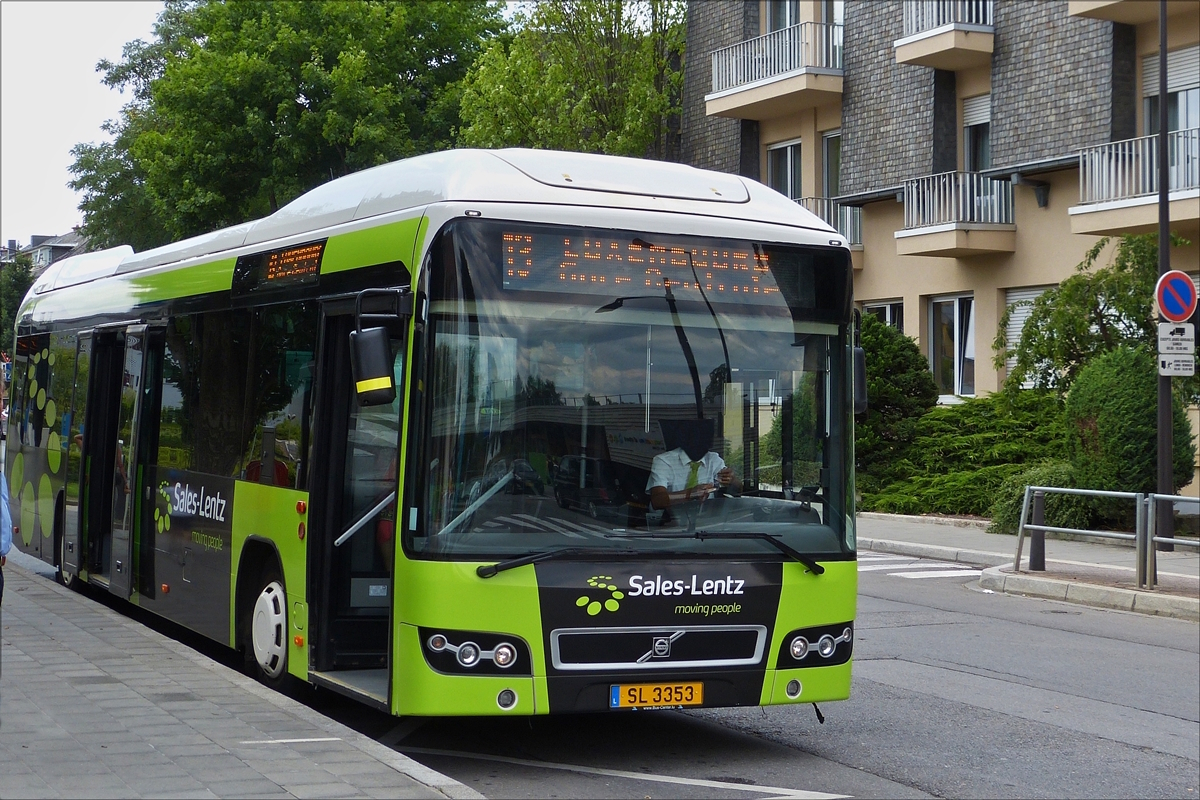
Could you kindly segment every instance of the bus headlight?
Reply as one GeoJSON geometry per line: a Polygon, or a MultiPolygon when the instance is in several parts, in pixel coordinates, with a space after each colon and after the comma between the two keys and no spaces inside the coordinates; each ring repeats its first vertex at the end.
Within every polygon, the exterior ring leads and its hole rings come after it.
{"type": "Polygon", "coordinates": [[[827,633],[817,640],[817,652],[821,654],[821,658],[829,658],[837,648],[833,641],[833,637],[827,633]]]}
{"type": "Polygon", "coordinates": [[[506,642],[495,647],[492,653],[492,660],[499,667],[506,668],[512,665],[516,659],[516,649],[510,644],[506,642]]]}
{"type": "Polygon", "coordinates": [[[797,660],[803,659],[807,654],[809,650],[809,642],[804,636],[797,636],[791,640],[790,650],[792,657],[797,660]]]}
{"type": "Polygon", "coordinates": [[[456,654],[458,663],[465,667],[473,667],[478,663],[480,656],[480,650],[478,646],[470,641],[459,646],[456,654]]]}

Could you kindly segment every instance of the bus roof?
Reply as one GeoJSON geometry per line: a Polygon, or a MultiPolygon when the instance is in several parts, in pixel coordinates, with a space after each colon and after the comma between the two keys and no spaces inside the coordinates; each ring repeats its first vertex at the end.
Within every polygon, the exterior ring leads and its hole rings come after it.
{"type": "Polygon", "coordinates": [[[41,275],[32,290],[34,295],[116,274],[128,273],[269,242],[342,224],[441,202],[499,202],[599,206],[690,214],[748,220],[835,233],[825,222],[782,195],[751,179],[670,162],[581,153],[523,149],[484,150],[462,149],[433,153],[380,165],[330,181],[307,192],[269,216],[138,253],[126,246],[61,260],[41,275]]]}

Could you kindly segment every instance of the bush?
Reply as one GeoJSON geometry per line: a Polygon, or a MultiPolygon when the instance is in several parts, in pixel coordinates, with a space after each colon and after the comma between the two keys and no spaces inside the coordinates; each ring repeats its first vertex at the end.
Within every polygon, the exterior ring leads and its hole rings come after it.
{"type": "Polygon", "coordinates": [[[905,456],[916,435],[918,419],[936,405],[937,390],[926,360],[913,340],[891,326],[868,314],[862,320],[862,344],[866,353],[866,372],[869,404],[866,418],[856,423],[855,438],[856,482],[859,489],[868,493],[880,489],[888,479],[889,468],[905,456]]]}
{"type": "MultiPolygon", "coordinates": [[[[1017,533],[1026,486],[1038,486],[1076,488],[1075,473],[1070,463],[1062,460],[1051,460],[1036,464],[1007,478],[998,489],[996,499],[989,511],[991,532],[1011,534],[1017,533]]],[[[1044,509],[1045,524],[1056,527],[1091,528],[1095,516],[1092,505],[1086,498],[1067,495],[1047,494],[1044,509]]]]}
{"type": "Polygon", "coordinates": [[[882,485],[876,491],[863,491],[863,509],[900,513],[933,513],[986,515],[1005,480],[1025,470],[1029,464],[1065,456],[1066,436],[1061,403],[1052,392],[1029,391],[1001,392],[957,404],[937,407],[916,421],[913,442],[903,455],[881,469],[882,485]]]}
{"type": "MultiPolygon", "coordinates": [[[[1154,355],[1143,347],[1121,346],[1090,361],[1077,375],[1066,400],[1066,419],[1069,431],[1068,455],[1080,487],[1131,492],[1154,492],[1157,486],[1157,367],[1154,355]]],[[[1177,490],[1192,479],[1196,455],[1182,399],[1176,394],[1173,398],[1173,489],[1177,490]]]]}

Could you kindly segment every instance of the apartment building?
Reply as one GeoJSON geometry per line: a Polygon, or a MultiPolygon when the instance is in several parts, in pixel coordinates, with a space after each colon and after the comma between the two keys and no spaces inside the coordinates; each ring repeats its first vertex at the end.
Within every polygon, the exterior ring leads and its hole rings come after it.
{"type": "MultiPolygon", "coordinates": [[[[683,159],[697,166],[737,173],[761,180],[831,222],[853,245],[855,296],[861,307],[912,335],[927,356],[944,401],[995,391],[1006,376],[992,364],[992,342],[1007,305],[1036,295],[1069,275],[1101,236],[1157,231],[1158,2],[1130,0],[690,0],[683,122],[683,159]]],[[[1200,3],[1173,0],[1169,4],[1168,80],[1171,228],[1193,244],[1172,250],[1172,267],[1200,273],[1200,3]]],[[[1015,338],[1024,319],[1018,313],[1006,334],[1015,338]]]]}

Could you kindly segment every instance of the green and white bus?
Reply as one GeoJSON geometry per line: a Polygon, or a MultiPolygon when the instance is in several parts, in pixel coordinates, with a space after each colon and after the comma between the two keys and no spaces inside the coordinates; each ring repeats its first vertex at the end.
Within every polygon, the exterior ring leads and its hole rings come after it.
{"type": "Polygon", "coordinates": [[[121,247],[62,260],[38,277],[18,313],[6,460],[18,548],[58,567],[64,583],[91,585],[245,653],[248,668],[269,685],[301,680],[399,715],[524,715],[672,706],[750,706],[844,699],[849,695],[856,595],[853,441],[856,374],[850,252],[844,238],[794,203],[750,179],[654,161],[516,149],[448,151],[391,163],[330,181],[267,217],[141,253],[121,247]]]}

